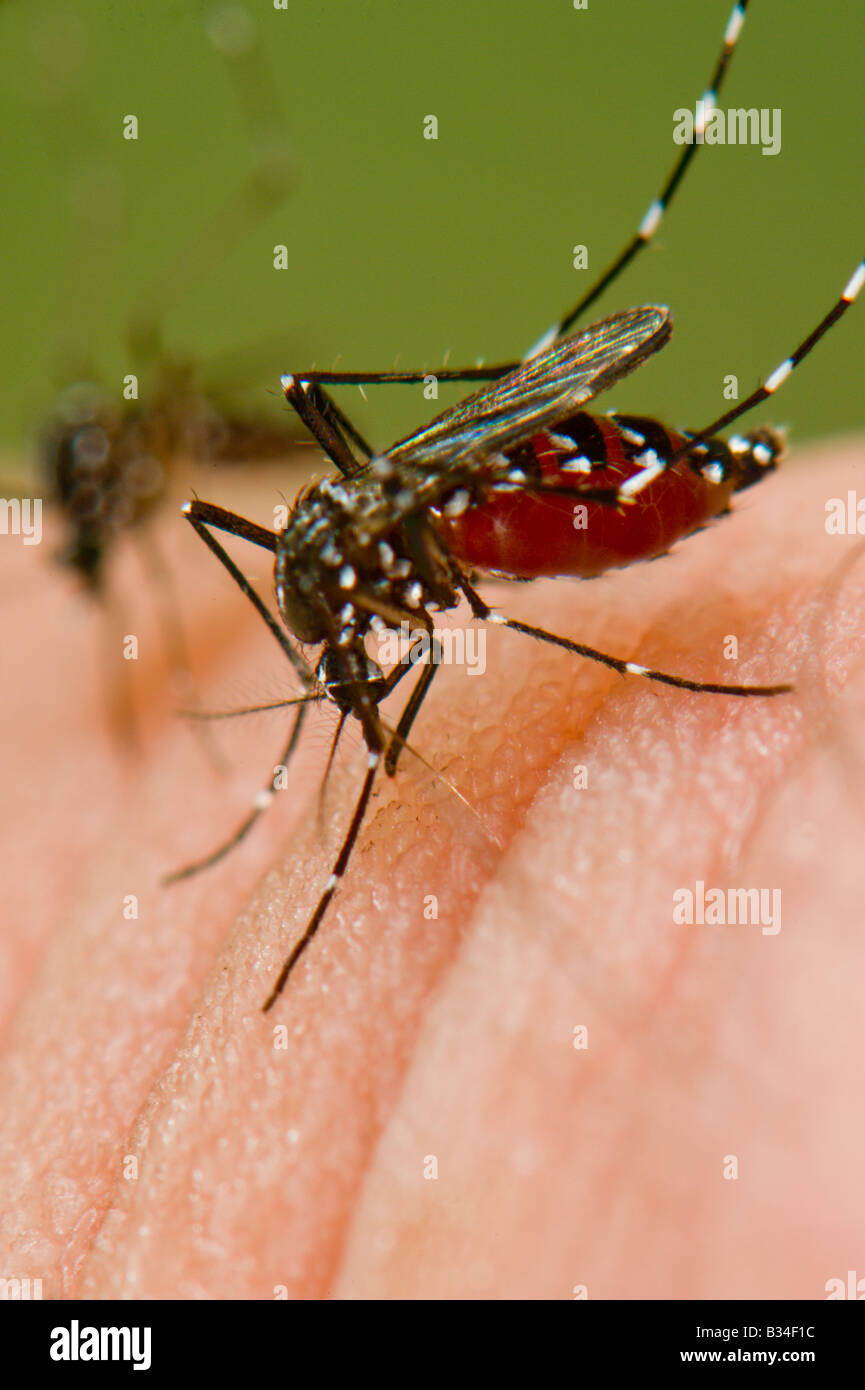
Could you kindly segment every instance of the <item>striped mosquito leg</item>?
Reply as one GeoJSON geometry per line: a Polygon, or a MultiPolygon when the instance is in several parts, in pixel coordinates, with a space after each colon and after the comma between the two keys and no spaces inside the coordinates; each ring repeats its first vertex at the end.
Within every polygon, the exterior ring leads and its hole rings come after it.
{"type": "MultiPolygon", "coordinates": [[[[621,252],[571,310],[525,353],[525,361],[546,349],[560,336],[566,333],[652,239],[702,141],[702,135],[709,117],[717,102],[717,98],[744,22],[748,0],[739,0],[734,6],[726,27],[721,50],[708,86],[696,108],[695,140],[684,146],[659,194],[648,208],[636,232],[621,252]]],[[[385,382],[415,384],[432,374],[439,381],[479,381],[496,379],[516,369],[520,364],[514,360],[485,366],[371,373],[309,372],[308,378],[318,382],[334,384],[377,384],[385,382]]]]}
{"type": "Polygon", "coordinates": [[[270,993],[262,1006],[262,1011],[267,1012],[273,1006],[283,990],[295,966],[317,931],[349,862],[369,804],[377,771],[381,760],[381,753],[370,751],[367,771],[349,828],[323,893],[305,930],[286,959],[270,993]]]}
{"type": "Polygon", "coordinates": [[[223,844],[207,856],[164,877],[162,883],[166,886],[183,880],[217,863],[244,839],[260,816],[272,803],[285,769],[297,746],[309,703],[303,703],[297,709],[291,734],[268,787],[263,789],[256,797],[251,811],[232,836],[223,844]]]}
{"type": "Polygon", "coordinates": [[[584,313],[617,278],[626,267],[651,241],[702,141],[702,134],[709,116],[717,103],[717,98],[744,22],[747,0],[739,0],[732,10],[724,35],[722,47],[707,89],[697,106],[694,139],[682,149],[661,191],[649,207],[633,237],[571,310],[530,349],[526,356],[530,358],[546,348],[557,338],[568,331],[584,313]]]}
{"type": "Polygon", "coordinates": [[[490,622],[502,625],[606,666],[623,675],[636,675],[659,683],[688,691],[746,697],[768,697],[790,692],[792,688],[788,683],[765,686],[731,685],[698,681],[670,674],[617,658],[599,650],[557,635],[540,628],[511,619],[488,609],[485,614],[477,614],[490,622]]]}
{"type": "Polygon", "coordinates": [[[750,396],[689,438],[687,447],[682,449],[668,461],[668,466],[691,451],[696,444],[717,433],[760,403],[774,394],[784,383],[803,359],[808,355],[819,341],[852,305],[865,284],[865,260],[863,260],[849,280],[837,302],[791,355],[782,362],[750,396]]]}
{"type": "Polygon", "coordinates": [[[473,616],[477,619],[509,628],[566,650],[615,670],[622,676],[636,675],[670,686],[695,692],[742,696],[773,696],[790,692],[793,688],[788,684],[764,686],[728,685],[696,681],[663,672],[612,656],[599,650],[549,632],[543,629],[508,618],[490,607],[465,579],[461,579],[460,585],[471,607],[473,616]]]}

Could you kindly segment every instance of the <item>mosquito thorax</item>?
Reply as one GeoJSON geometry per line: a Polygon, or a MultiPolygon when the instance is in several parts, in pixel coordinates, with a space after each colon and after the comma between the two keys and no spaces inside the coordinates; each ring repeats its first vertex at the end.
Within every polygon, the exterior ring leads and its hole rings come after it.
{"type": "Polygon", "coordinates": [[[329,642],[338,650],[359,652],[376,616],[395,623],[423,615],[434,596],[412,558],[406,530],[411,521],[377,480],[332,477],[315,484],[300,496],[286,526],[276,539],[275,582],[277,603],[286,626],[302,642],[329,642]]]}

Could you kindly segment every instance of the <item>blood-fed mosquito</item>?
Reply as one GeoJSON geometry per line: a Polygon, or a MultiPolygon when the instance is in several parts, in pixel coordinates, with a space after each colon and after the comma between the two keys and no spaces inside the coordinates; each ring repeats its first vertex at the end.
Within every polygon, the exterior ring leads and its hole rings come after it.
{"type": "MultiPolygon", "coordinates": [[[[368,767],[345,838],[314,912],[283,966],[263,1008],[270,1009],[320,925],[357,841],[379,769],[392,775],[439,665],[436,659],[423,666],[394,730],[384,726],[378,707],[411,666],[402,663],[386,674],[368,655],[369,633],[407,623],[411,632],[435,649],[436,635],[431,610],[448,611],[466,598],[475,619],[493,622],[615,669],[684,690],[740,697],[774,697],[792,688],[784,683],[752,686],[709,683],[645,667],[493,611],[474,587],[478,573],[530,580],[545,575],[586,577],[657,555],[730,509],[731,498],[775,469],[784,447],[780,433],[766,427],[723,440],[717,433],[775,392],[853,301],[865,283],[863,260],[835,304],[790,356],[746,399],[697,432],[674,431],[647,416],[589,414],[587,404],[669,342],[673,321],[665,306],[642,306],[611,315],[576,333],[570,331],[577,318],[650,238],[697,148],[687,145],[632,241],[573,310],[522,362],[434,373],[441,379],[491,382],[425,426],[376,455],[324,388],[326,383],[421,382],[429,373],[303,373],[283,377],[284,393],[339,472],[301,492],[283,530],[276,533],[197,498],[185,506],[186,517],[266,621],[303,683],[282,764],[292,755],[309,704],[329,700],[340,712],[339,730],[349,714],[359,721],[368,753],[368,767]],[[274,552],[278,622],[212,532],[226,531],[274,552]],[[318,648],[318,663],[311,665],[294,642],[318,648]],[[574,528],[576,508],[585,510],[587,524],[574,528]]],[[[703,109],[710,112],[743,21],[745,4],[734,8],[703,109]]],[[[211,856],[172,875],[180,879],[216,861],[245,835],[272,796],[275,780],[231,839],[211,856]]]]}

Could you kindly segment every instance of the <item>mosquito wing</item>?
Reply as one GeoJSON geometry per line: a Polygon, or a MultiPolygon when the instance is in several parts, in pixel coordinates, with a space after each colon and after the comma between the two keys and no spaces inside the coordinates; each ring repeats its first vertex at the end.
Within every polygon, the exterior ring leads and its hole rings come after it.
{"type": "Polygon", "coordinates": [[[467,457],[486,455],[510,449],[540,430],[551,428],[629,372],[666,344],[672,332],[672,318],[667,308],[647,305],[613,315],[559,341],[521,364],[519,368],[470,396],[388,450],[387,458],[398,466],[442,470],[467,457]]]}

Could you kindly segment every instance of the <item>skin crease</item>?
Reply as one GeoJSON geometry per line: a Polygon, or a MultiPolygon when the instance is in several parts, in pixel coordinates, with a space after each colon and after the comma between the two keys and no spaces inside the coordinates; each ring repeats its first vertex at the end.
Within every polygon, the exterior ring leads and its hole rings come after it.
{"type": "MultiPolygon", "coordinates": [[[[414,758],[379,793],[332,912],[270,1015],[258,1009],[324,884],[363,771],[362,740],[350,729],[320,818],[315,803],[334,718],[315,719],[285,795],[222,866],[167,890],[158,876],[220,843],[278,758],[287,722],[279,713],[214,728],[232,770],[217,776],[172,708],[145,587],[129,554],[116,567],[143,651],[131,677],[142,716],[142,755],[123,755],[108,733],[97,657],[101,620],[50,564],[51,534],[40,548],[3,540],[5,894],[0,1039],[0,1274],[43,1277],[45,1298],[570,1298],[583,1285],[591,1298],[824,1298],[826,1281],[861,1266],[863,1137],[861,1098],[861,842],[865,816],[865,552],[861,538],[825,535],[825,503],[861,482],[865,443],[847,440],[804,452],[736,502],[736,512],[663,559],[596,580],[481,589],[510,613],[631,659],[716,682],[793,680],[794,695],[751,701],[679,692],[614,674],[516,634],[488,629],[485,677],[444,667],[414,730],[413,743],[471,803],[476,815],[414,758]],[[781,888],[781,928],[674,925],[672,893],[701,879],[709,886],[781,888]],[[125,895],[139,897],[138,920],[123,919],[125,895]],[[739,661],[723,659],[727,635],[738,637],[739,661]],[[575,765],[588,768],[588,788],[573,789],[575,765]]],[[[205,704],[222,709],[286,692],[284,660],[250,608],[189,529],[166,520],[205,704]]],[[[267,593],[268,558],[242,546],[233,551],[267,593]]],[[[233,505],[213,483],[201,495],[233,505]]]]}

